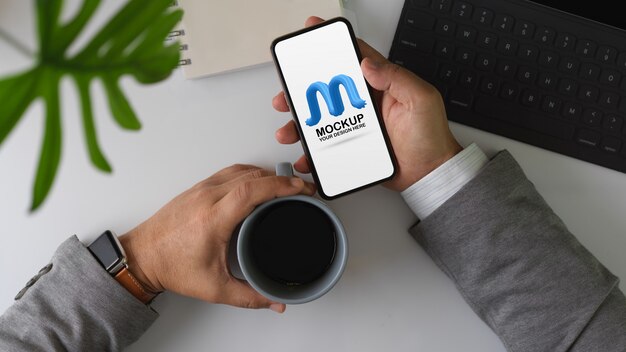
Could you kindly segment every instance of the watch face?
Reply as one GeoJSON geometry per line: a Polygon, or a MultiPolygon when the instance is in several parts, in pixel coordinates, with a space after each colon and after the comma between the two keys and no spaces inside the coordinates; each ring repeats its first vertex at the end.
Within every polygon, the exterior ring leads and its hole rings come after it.
{"type": "Polygon", "coordinates": [[[124,254],[121,248],[118,244],[117,238],[115,236],[111,231],[106,231],[93,242],[88,248],[104,268],[109,272],[121,263],[124,259],[124,254]]]}

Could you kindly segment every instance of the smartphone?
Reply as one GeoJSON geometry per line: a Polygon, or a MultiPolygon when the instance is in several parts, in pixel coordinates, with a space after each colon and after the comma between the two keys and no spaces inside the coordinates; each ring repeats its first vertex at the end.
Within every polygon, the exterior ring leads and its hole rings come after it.
{"type": "Polygon", "coordinates": [[[356,38],[349,22],[344,18],[338,17],[319,24],[275,39],[271,46],[272,55],[306,155],[321,197],[330,200],[394,178],[396,170],[396,163],[392,148],[370,86],[366,82],[360,67],[361,57],[356,38]]]}

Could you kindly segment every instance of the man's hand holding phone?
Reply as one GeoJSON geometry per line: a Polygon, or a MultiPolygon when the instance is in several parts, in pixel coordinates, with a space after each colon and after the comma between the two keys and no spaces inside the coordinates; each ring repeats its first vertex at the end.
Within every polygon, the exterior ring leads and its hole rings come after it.
{"type": "MultiPolygon", "coordinates": [[[[381,54],[363,41],[359,39],[359,47],[363,57],[361,68],[368,83],[376,90],[374,98],[378,100],[383,119],[397,159],[397,168],[395,177],[385,185],[393,190],[402,191],[422,178],[462,150],[449,128],[444,105],[440,94],[434,87],[407,70],[390,62],[381,54]]],[[[276,131],[276,139],[283,144],[293,144],[300,140],[294,121],[292,120],[276,131]]],[[[272,101],[273,107],[279,112],[288,112],[289,108],[284,93],[280,92],[272,101]]],[[[293,164],[298,172],[307,173],[311,171],[305,155],[293,164]]],[[[305,23],[307,27],[323,22],[319,17],[309,17],[305,23]]]]}

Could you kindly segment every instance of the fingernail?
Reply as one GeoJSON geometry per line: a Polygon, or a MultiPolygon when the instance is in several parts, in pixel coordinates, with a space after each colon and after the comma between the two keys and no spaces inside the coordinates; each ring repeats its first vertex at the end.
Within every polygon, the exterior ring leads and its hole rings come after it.
{"type": "Polygon", "coordinates": [[[297,177],[292,177],[290,181],[292,186],[299,188],[303,186],[303,180],[297,177]]]}
{"type": "Polygon", "coordinates": [[[270,305],[269,309],[277,313],[282,313],[284,312],[283,305],[278,303],[274,303],[270,305]]]}
{"type": "Polygon", "coordinates": [[[364,60],[365,67],[366,65],[368,69],[375,70],[379,69],[381,66],[382,65],[374,60],[368,58],[364,60]]]}

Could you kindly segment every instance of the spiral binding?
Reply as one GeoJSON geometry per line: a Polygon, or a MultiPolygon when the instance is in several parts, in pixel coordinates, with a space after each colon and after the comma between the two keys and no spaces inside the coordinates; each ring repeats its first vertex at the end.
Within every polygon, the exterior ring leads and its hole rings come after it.
{"type": "MultiPolygon", "coordinates": [[[[166,39],[168,41],[175,40],[179,38],[180,37],[184,37],[185,33],[184,29],[178,29],[170,31],[166,39]]],[[[192,62],[190,58],[184,58],[180,60],[179,61],[178,65],[181,66],[191,65],[191,61],[192,62]]],[[[179,48],[180,51],[186,51],[189,49],[188,44],[182,42],[179,48]]],[[[178,1],[174,0],[170,6],[174,7],[178,7],[178,1]]]]}

